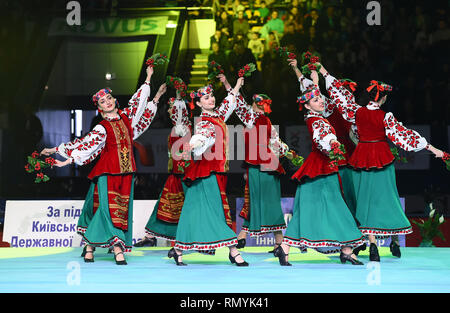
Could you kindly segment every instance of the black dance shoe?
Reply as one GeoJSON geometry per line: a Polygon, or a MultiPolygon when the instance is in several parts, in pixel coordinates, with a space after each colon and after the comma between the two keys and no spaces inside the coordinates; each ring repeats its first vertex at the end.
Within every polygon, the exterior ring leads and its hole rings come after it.
{"type": "Polygon", "coordinates": [[[342,264],[345,264],[347,260],[348,261],[352,263],[352,265],[365,265],[362,262],[356,259],[352,258],[351,254],[344,254],[342,251],[340,255],[340,260],[342,264]]]}
{"type": "Polygon", "coordinates": [[[115,261],[117,265],[127,265],[127,263],[125,259],[120,261],[117,260],[117,255],[122,254],[123,254],[123,252],[119,252],[116,254],[114,254],[115,261]]]}
{"type": "Polygon", "coordinates": [[[153,237],[154,238],[150,238],[144,237],[145,238],[135,244],[134,247],[141,247],[148,246],[152,247],[157,245],[157,239],[153,237]]]}
{"type": "Polygon", "coordinates": [[[275,251],[278,247],[278,246],[282,245],[280,244],[275,243],[276,248],[275,246],[272,250],[268,251],[268,253],[275,253],[275,251]]]}
{"type": "Polygon", "coordinates": [[[188,264],[186,264],[181,261],[180,263],[179,258],[182,256],[177,254],[174,248],[171,248],[168,253],[168,257],[171,258],[173,257],[175,261],[177,266],[185,266],[188,264]]]}
{"type": "Polygon", "coordinates": [[[238,244],[236,246],[237,249],[241,249],[245,247],[246,243],[246,239],[244,238],[242,239],[238,239],[238,244]]]}
{"type": "Polygon", "coordinates": [[[365,243],[359,246],[354,249],[353,250],[353,254],[357,255],[356,256],[358,255],[360,251],[365,251],[367,246],[365,243]]]}
{"type": "Polygon", "coordinates": [[[88,259],[85,257],[87,253],[91,253],[93,257],[93,252],[95,251],[95,247],[91,247],[92,249],[92,251],[87,251],[87,246],[89,245],[85,245],[82,252],[81,257],[84,257],[84,261],[87,263],[92,262],[94,262],[94,257],[91,258],[93,259],[88,259]]]}
{"type": "Polygon", "coordinates": [[[238,266],[249,266],[249,264],[245,261],[244,261],[240,263],[237,262],[235,258],[239,255],[240,255],[240,253],[236,254],[237,255],[233,257],[230,251],[229,258],[229,259],[232,264],[236,264],[238,266]]]}
{"type": "Polygon", "coordinates": [[[395,241],[391,241],[390,246],[390,250],[393,256],[400,258],[401,258],[401,254],[400,247],[395,241]]]}
{"type": "Polygon", "coordinates": [[[281,246],[278,246],[274,251],[275,258],[276,257],[278,257],[280,265],[283,266],[291,266],[293,265],[286,261],[286,256],[289,256],[283,250],[281,246]]]}
{"type": "Polygon", "coordinates": [[[370,245],[369,252],[370,253],[369,258],[370,261],[380,262],[380,259],[377,246],[375,243],[371,243],[370,245]]]}

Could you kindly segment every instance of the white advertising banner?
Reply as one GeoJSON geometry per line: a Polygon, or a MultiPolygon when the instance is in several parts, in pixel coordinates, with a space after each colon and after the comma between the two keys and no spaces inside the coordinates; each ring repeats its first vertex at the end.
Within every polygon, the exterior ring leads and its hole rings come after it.
{"type": "MultiPolygon", "coordinates": [[[[3,240],[10,243],[12,247],[79,247],[82,245],[81,238],[76,232],[76,226],[83,207],[84,200],[44,200],[32,201],[6,201],[4,231],[3,236],[3,240]]],[[[133,204],[133,244],[142,239],[145,233],[144,229],[149,218],[152,212],[157,200],[135,200],[133,204]]],[[[166,240],[158,240],[158,245],[162,246],[166,246],[166,240]]]]}

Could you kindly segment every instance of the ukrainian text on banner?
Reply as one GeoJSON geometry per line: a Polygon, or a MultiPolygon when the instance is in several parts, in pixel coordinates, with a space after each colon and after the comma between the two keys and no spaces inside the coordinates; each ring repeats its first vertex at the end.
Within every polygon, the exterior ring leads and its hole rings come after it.
{"type": "Polygon", "coordinates": [[[53,20],[50,26],[48,36],[71,36],[94,37],[125,37],[149,35],[165,35],[166,31],[166,27],[168,20],[168,16],[155,16],[153,17],[129,18],[122,18],[118,17],[114,18],[102,18],[83,20],[82,21],[81,25],[68,25],[66,19],[61,18],[53,20]]]}
{"type": "MultiPolygon", "coordinates": [[[[253,237],[247,236],[246,242],[246,246],[268,246],[272,247],[275,243],[275,239],[273,233],[268,233],[258,237],[253,237]]],[[[281,198],[281,205],[284,216],[285,221],[288,226],[291,219],[292,219],[293,211],[294,198],[287,197],[285,198],[281,198]]],[[[239,216],[244,204],[244,198],[236,198],[236,231],[237,235],[241,231],[244,220],[243,218],[239,216]]],[[[390,242],[390,239],[378,239],[378,246],[389,246],[390,242]]],[[[399,235],[399,242],[400,246],[405,247],[405,235],[399,235]]],[[[403,211],[405,211],[405,198],[400,198],[401,206],[402,204],[403,211]]],[[[285,231],[283,230],[283,236],[285,231]]]]}
{"type": "MultiPolygon", "coordinates": [[[[76,226],[83,207],[84,200],[41,200],[37,201],[6,201],[4,231],[3,236],[3,240],[10,243],[11,247],[79,247],[83,245],[81,236],[76,233],[76,226]]],[[[151,214],[156,203],[156,200],[135,200],[133,204],[133,244],[143,238],[145,234],[145,226],[151,214]]]]}

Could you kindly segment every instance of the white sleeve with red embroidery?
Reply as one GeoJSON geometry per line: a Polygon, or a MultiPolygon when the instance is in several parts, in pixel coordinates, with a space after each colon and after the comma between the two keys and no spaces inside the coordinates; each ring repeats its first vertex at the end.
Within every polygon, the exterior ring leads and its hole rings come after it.
{"type": "Polygon", "coordinates": [[[157,106],[153,101],[152,99],[144,108],[143,112],[139,117],[136,113],[132,121],[133,135],[133,140],[136,139],[146,131],[152,122],[156,114],[157,106]]]}
{"type": "Polygon", "coordinates": [[[298,78],[300,85],[300,89],[302,93],[308,89],[310,89],[315,86],[314,82],[311,80],[302,75],[299,79],[298,78]]]}
{"type": "Polygon", "coordinates": [[[222,101],[221,106],[214,110],[224,122],[226,122],[236,107],[236,97],[231,90],[230,92],[229,90],[227,97],[222,101]]]}
{"type": "Polygon", "coordinates": [[[239,119],[244,123],[246,127],[251,128],[253,127],[255,121],[257,116],[252,107],[248,105],[243,97],[239,92],[236,97],[236,107],[235,112],[239,119]]]}
{"type": "Polygon", "coordinates": [[[63,157],[67,159],[72,159],[72,161],[78,165],[84,165],[89,163],[92,161],[100,154],[104,147],[106,142],[106,131],[104,127],[100,125],[96,125],[93,130],[81,139],[75,139],[74,141],[60,144],[57,149],[57,153],[63,157]]]}
{"type": "MultiPolygon", "coordinates": [[[[306,91],[308,89],[315,87],[319,89],[319,86],[318,86],[311,80],[302,75],[299,79],[300,85],[300,89],[302,93],[306,91]]],[[[330,116],[333,112],[335,105],[333,100],[326,97],[322,94],[322,98],[324,102],[325,106],[325,109],[323,113],[322,113],[324,117],[326,117],[330,116]]]]}
{"type": "Polygon", "coordinates": [[[192,149],[195,156],[199,156],[203,154],[207,149],[215,143],[215,125],[208,121],[202,121],[196,124],[195,133],[190,140],[190,144],[199,144],[196,148],[192,149]]]}
{"type": "Polygon", "coordinates": [[[176,135],[182,137],[186,135],[189,131],[190,122],[185,102],[182,100],[180,100],[176,99],[172,107],[172,113],[171,117],[172,121],[174,124],[174,130],[176,135]]]}
{"type": "Polygon", "coordinates": [[[324,76],[328,93],[330,98],[337,107],[339,111],[342,115],[344,119],[352,123],[355,123],[355,118],[356,112],[360,107],[355,101],[353,94],[340,85],[339,81],[328,73],[324,75],[324,76]]]}
{"type": "Polygon", "coordinates": [[[269,141],[269,147],[274,154],[277,155],[286,155],[289,151],[289,147],[280,139],[275,127],[272,125],[271,133],[271,137],[269,141]]]}
{"type": "Polygon", "coordinates": [[[406,151],[413,151],[417,152],[423,149],[428,145],[427,140],[423,137],[417,132],[409,129],[403,126],[401,122],[398,122],[391,112],[390,112],[385,115],[384,124],[386,132],[386,136],[397,146],[401,148],[406,151]]]}
{"type": "Polygon", "coordinates": [[[321,119],[316,121],[312,124],[313,134],[313,141],[314,143],[320,151],[326,154],[331,150],[331,146],[330,141],[334,139],[334,140],[338,140],[337,139],[336,135],[333,134],[331,128],[332,126],[324,121],[324,120],[321,119]]]}
{"type": "Polygon", "coordinates": [[[150,95],[150,86],[148,83],[144,83],[136,92],[129,101],[127,107],[123,111],[132,122],[132,127],[137,122],[144,112],[150,95]]]}

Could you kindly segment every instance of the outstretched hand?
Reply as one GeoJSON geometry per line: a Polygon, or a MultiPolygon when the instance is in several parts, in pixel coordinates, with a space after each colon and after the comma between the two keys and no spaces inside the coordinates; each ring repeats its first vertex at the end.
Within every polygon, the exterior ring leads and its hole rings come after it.
{"type": "Polygon", "coordinates": [[[218,75],[217,76],[217,77],[227,90],[231,88],[231,86],[228,81],[225,75],[224,74],[220,74],[218,75]]]}
{"type": "Polygon", "coordinates": [[[40,153],[40,155],[43,155],[48,156],[52,154],[56,153],[56,147],[52,148],[44,148],[40,153]]]}
{"type": "Polygon", "coordinates": [[[64,161],[62,161],[55,159],[55,162],[53,166],[59,167],[63,167],[69,164],[71,164],[71,160],[69,159],[68,159],[64,161]]]}
{"type": "Polygon", "coordinates": [[[235,86],[233,91],[235,92],[233,93],[237,93],[239,90],[244,84],[244,77],[241,77],[237,79],[236,86],[235,86]]]}

